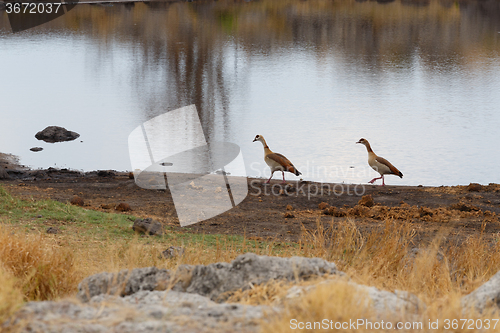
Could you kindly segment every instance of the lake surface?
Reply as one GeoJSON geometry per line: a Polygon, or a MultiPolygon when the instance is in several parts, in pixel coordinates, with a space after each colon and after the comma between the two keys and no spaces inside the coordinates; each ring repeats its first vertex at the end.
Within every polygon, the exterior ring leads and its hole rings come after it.
{"type": "MultiPolygon", "coordinates": [[[[264,135],[271,149],[287,156],[303,174],[304,179],[329,182],[364,183],[378,175],[368,167],[365,147],[354,143],[363,137],[369,140],[375,152],[389,160],[404,173],[404,179],[387,175],[385,183],[400,185],[449,185],[500,182],[499,130],[500,126],[500,4],[496,1],[467,2],[435,1],[395,1],[387,3],[344,1],[262,1],[253,2],[221,1],[102,5],[80,4],[66,15],[38,27],[15,34],[11,32],[6,13],[0,11],[0,152],[19,155],[21,163],[35,168],[56,167],[89,171],[99,169],[132,170],[128,144],[128,135],[144,122],[170,111],[193,104],[197,107],[206,142],[223,141],[235,143],[241,148],[246,170],[240,170],[241,175],[268,177],[269,171],[263,160],[263,145],[252,141],[256,134],[264,135]],[[36,140],[34,134],[50,125],[57,125],[82,134],[76,141],[52,144],[36,140]],[[28,149],[43,146],[43,151],[35,153],[28,149]]],[[[288,180],[298,179],[293,174],[286,174],[288,180]]],[[[166,126],[165,131],[180,131],[166,126]]]]}

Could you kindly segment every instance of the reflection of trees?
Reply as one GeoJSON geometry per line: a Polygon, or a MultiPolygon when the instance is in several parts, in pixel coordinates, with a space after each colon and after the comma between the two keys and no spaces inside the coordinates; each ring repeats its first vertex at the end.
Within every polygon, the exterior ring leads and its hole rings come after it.
{"type": "Polygon", "coordinates": [[[217,31],[216,21],[201,18],[208,8],[201,8],[201,13],[197,10],[195,5],[160,3],[151,2],[147,23],[148,34],[140,34],[139,38],[148,41],[139,48],[141,54],[137,63],[134,79],[141,92],[144,86],[150,87],[148,95],[144,96],[150,104],[151,116],[194,103],[198,109],[207,138],[214,139],[223,139],[214,134],[216,125],[221,123],[227,127],[227,114],[229,107],[229,85],[231,81],[229,75],[224,67],[225,61],[223,43],[223,35],[217,31]],[[145,82],[153,77],[155,84],[145,82]]]}
{"type": "MultiPolygon", "coordinates": [[[[457,2],[450,0],[343,1],[317,0],[308,1],[288,0],[274,0],[251,2],[220,1],[182,3],[152,2],[108,7],[97,5],[81,5],[60,19],[49,23],[43,27],[59,28],[63,26],[76,32],[81,30],[96,41],[103,58],[109,57],[110,43],[129,44],[134,53],[132,78],[149,118],[169,110],[193,103],[197,105],[206,133],[212,138],[225,139],[217,136],[216,132],[225,133],[233,86],[236,82],[233,53],[237,47],[239,57],[247,58],[251,54],[267,55],[288,50],[293,47],[300,47],[316,55],[319,59],[334,54],[336,58],[376,69],[386,66],[411,66],[417,55],[428,69],[446,70],[455,66],[474,65],[477,56],[500,51],[500,2],[494,0],[457,2]]],[[[2,13],[0,28],[7,29],[6,13],[2,13]]]]}

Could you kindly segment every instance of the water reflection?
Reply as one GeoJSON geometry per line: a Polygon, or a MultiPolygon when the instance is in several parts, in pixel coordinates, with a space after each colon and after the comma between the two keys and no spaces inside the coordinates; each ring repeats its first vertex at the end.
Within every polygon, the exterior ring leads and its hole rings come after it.
{"type": "MultiPolygon", "coordinates": [[[[496,1],[306,1],[248,1],[154,2],[112,6],[80,5],[63,17],[39,27],[16,35],[10,33],[5,13],[0,13],[0,58],[11,59],[34,48],[44,55],[49,47],[59,47],[61,62],[53,64],[84,78],[66,93],[75,96],[98,96],[99,103],[74,105],[81,113],[92,107],[106,124],[104,132],[117,134],[113,139],[95,130],[99,125],[89,120],[87,127],[100,139],[79,148],[84,153],[72,155],[66,166],[77,168],[101,168],[130,169],[127,157],[126,137],[130,131],[141,123],[168,111],[192,104],[196,105],[207,141],[233,141],[242,148],[250,174],[266,176],[260,148],[250,144],[256,134],[266,134],[272,149],[291,156],[306,177],[314,180],[359,182],[371,179],[363,152],[357,152],[354,142],[365,136],[401,167],[406,179],[393,181],[398,184],[449,184],[498,181],[499,161],[492,153],[494,140],[494,128],[500,121],[497,114],[499,104],[500,3],[496,1]],[[111,142],[116,153],[111,161],[107,153],[92,154],[92,165],[84,156],[101,149],[98,142],[111,142]],[[83,68],[77,71],[68,59],[72,58],[83,62],[83,68]],[[110,93],[91,92],[89,86],[105,87],[110,93]],[[473,160],[481,160],[487,167],[477,172],[473,160]],[[444,172],[425,172],[421,170],[448,170],[444,172]],[[464,150],[471,162],[462,159],[464,150]]],[[[0,80],[0,91],[9,92],[7,105],[20,116],[12,116],[12,122],[19,122],[44,103],[35,102],[18,105],[23,93],[11,88],[27,70],[34,86],[43,86],[48,78],[56,86],[64,74],[39,78],[40,68],[46,66],[35,57],[24,56],[24,60],[34,66],[10,70],[1,65],[12,76],[0,80]]],[[[2,142],[0,150],[21,155],[30,164],[47,167],[49,162],[26,153],[32,143],[23,142],[23,147],[2,142]]],[[[70,119],[75,115],[61,113],[53,120],[70,119]]],[[[44,102],[50,109],[53,98],[44,102]]],[[[43,156],[55,159],[48,151],[43,156]]]]}

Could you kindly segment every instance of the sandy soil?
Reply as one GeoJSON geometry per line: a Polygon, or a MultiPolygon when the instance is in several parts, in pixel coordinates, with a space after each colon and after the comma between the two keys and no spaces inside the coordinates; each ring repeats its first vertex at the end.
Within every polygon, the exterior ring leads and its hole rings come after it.
{"type": "Polygon", "coordinates": [[[278,241],[299,241],[303,227],[310,230],[317,228],[317,222],[329,225],[347,217],[355,223],[362,233],[382,227],[386,219],[411,220],[417,233],[416,242],[428,242],[439,232],[443,232],[451,240],[464,241],[468,236],[482,232],[491,240],[500,236],[500,224],[498,218],[500,211],[500,184],[443,187],[356,185],[340,184],[321,184],[309,182],[288,182],[287,194],[280,194],[280,180],[272,181],[270,185],[265,185],[263,179],[248,179],[249,193],[241,203],[231,210],[205,221],[184,228],[180,227],[170,192],[166,190],[149,190],[138,187],[128,173],[121,173],[113,171],[97,171],[84,174],[68,170],[38,170],[8,169],[8,179],[0,180],[0,184],[14,195],[24,198],[47,199],[68,202],[76,195],[83,199],[85,208],[117,212],[115,208],[121,202],[129,204],[132,210],[120,213],[153,218],[180,231],[211,234],[231,234],[244,235],[254,240],[274,239],[278,241]],[[360,199],[369,194],[373,200],[373,206],[368,198],[360,199]]]}

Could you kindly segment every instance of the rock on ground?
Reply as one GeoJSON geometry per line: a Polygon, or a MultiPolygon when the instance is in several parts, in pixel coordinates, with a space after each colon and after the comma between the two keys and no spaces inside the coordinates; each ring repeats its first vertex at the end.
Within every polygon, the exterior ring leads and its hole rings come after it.
{"type": "Polygon", "coordinates": [[[475,308],[475,310],[481,313],[486,309],[493,306],[496,310],[500,308],[500,271],[499,271],[485,283],[481,286],[469,294],[462,297],[461,304],[464,309],[471,308],[475,308]]]}
{"type": "MultiPolygon", "coordinates": [[[[403,313],[414,315],[416,315],[422,310],[426,308],[426,305],[417,296],[406,291],[395,290],[395,292],[391,292],[383,290],[379,290],[377,287],[362,285],[349,281],[348,284],[355,287],[359,291],[364,292],[368,295],[372,303],[373,308],[379,316],[397,316],[403,313]]],[[[318,285],[306,286],[308,287],[299,286],[295,286],[289,289],[286,296],[287,299],[291,299],[299,297],[313,290],[318,285]]],[[[327,284],[336,283],[336,281],[326,280],[320,283],[323,284],[327,284]]]]}
{"type": "Polygon", "coordinates": [[[162,251],[161,256],[163,258],[167,259],[171,259],[183,256],[184,252],[185,254],[185,249],[181,247],[175,246],[169,246],[166,250],[162,251]]]}
{"type": "Polygon", "coordinates": [[[372,300],[375,311],[381,314],[387,313],[398,314],[402,312],[416,314],[420,311],[426,308],[426,305],[415,295],[406,291],[395,290],[394,293],[387,291],[378,289],[372,286],[358,285],[358,288],[367,290],[369,296],[372,300]]]}
{"type": "Polygon", "coordinates": [[[135,232],[152,235],[161,235],[165,232],[163,232],[163,227],[161,223],[152,219],[153,218],[144,218],[146,219],[137,218],[134,222],[132,228],[135,232]]]}
{"type": "Polygon", "coordinates": [[[11,177],[8,174],[6,169],[0,167],[0,179],[8,179],[11,177]]]}
{"type": "MultiPolygon", "coordinates": [[[[106,332],[135,333],[158,332],[186,333],[197,332],[259,332],[261,320],[267,320],[280,312],[280,307],[220,303],[228,292],[248,288],[255,284],[263,283],[272,279],[301,280],[320,275],[329,274],[340,276],[345,276],[333,263],[317,258],[292,257],[288,258],[261,256],[251,253],[239,256],[230,263],[218,263],[207,265],[181,265],[176,272],[153,267],[125,270],[115,273],[99,273],[86,278],[80,283],[77,297],[81,300],[29,302],[9,321],[0,326],[0,328],[14,329],[20,332],[52,332],[56,333],[71,332],[90,332],[97,333],[106,332]]],[[[392,320],[401,314],[415,315],[426,306],[415,295],[402,291],[390,292],[348,281],[346,282],[367,293],[376,312],[381,316],[389,315],[392,320]]],[[[306,287],[296,286],[289,290],[286,298],[298,297],[317,286],[316,285],[306,287]]],[[[320,284],[335,283],[328,279],[320,284]]]]}
{"type": "Polygon", "coordinates": [[[30,302],[20,310],[12,321],[4,324],[4,328],[15,328],[17,323],[19,332],[96,332],[123,332],[127,333],[158,332],[188,333],[193,332],[257,332],[262,318],[266,314],[277,312],[277,307],[217,303],[213,300],[221,301],[223,293],[243,288],[250,288],[252,284],[258,284],[273,279],[284,279],[289,280],[306,279],[316,275],[331,274],[344,275],[337,269],[335,264],[321,259],[296,257],[287,258],[260,256],[250,253],[238,257],[230,263],[219,263],[203,266],[182,265],[174,272],[153,267],[124,270],[117,273],[102,273],[93,275],[80,282],[77,298],[86,303],[76,301],[42,302],[30,302]]]}
{"type": "Polygon", "coordinates": [[[119,295],[123,296],[130,295],[140,290],[165,290],[170,284],[173,290],[199,294],[214,300],[222,301],[226,292],[237,290],[241,288],[246,289],[253,285],[260,284],[273,279],[282,279],[291,281],[297,278],[301,280],[320,275],[329,274],[344,274],[337,270],[336,264],[317,258],[294,257],[288,258],[261,256],[251,253],[238,256],[232,263],[221,262],[208,265],[181,265],[176,272],[170,272],[166,270],[160,270],[154,267],[135,269],[131,271],[125,270],[118,273],[102,273],[91,276],[83,280],[79,285],[78,298],[83,301],[87,301],[94,296],[101,294],[119,295]]]}
{"type": "Polygon", "coordinates": [[[169,271],[164,269],[159,269],[155,267],[150,267],[146,268],[140,268],[129,271],[123,270],[117,273],[99,273],[86,278],[79,284],[77,297],[83,302],[87,302],[94,296],[104,294],[124,296],[130,295],[142,290],[148,290],[150,291],[161,288],[166,289],[167,284],[171,276],[169,271]]]}
{"type": "Polygon", "coordinates": [[[40,302],[30,302],[18,313],[13,323],[7,323],[11,325],[18,323],[22,327],[21,332],[50,332],[59,333],[70,332],[74,333],[85,332],[102,333],[106,332],[126,333],[165,332],[180,333],[213,332],[257,332],[259,321],[265,313],[275,311],[273,308],[264,306],[252,306],[236,304],[218,304],[205,297],[199,295],[173,291],[140,291],[132,295],[123,297],[115,297],[101,294],[94,297],[86,304],[69,301],[52,302],[48,301],[40,302]]]}

